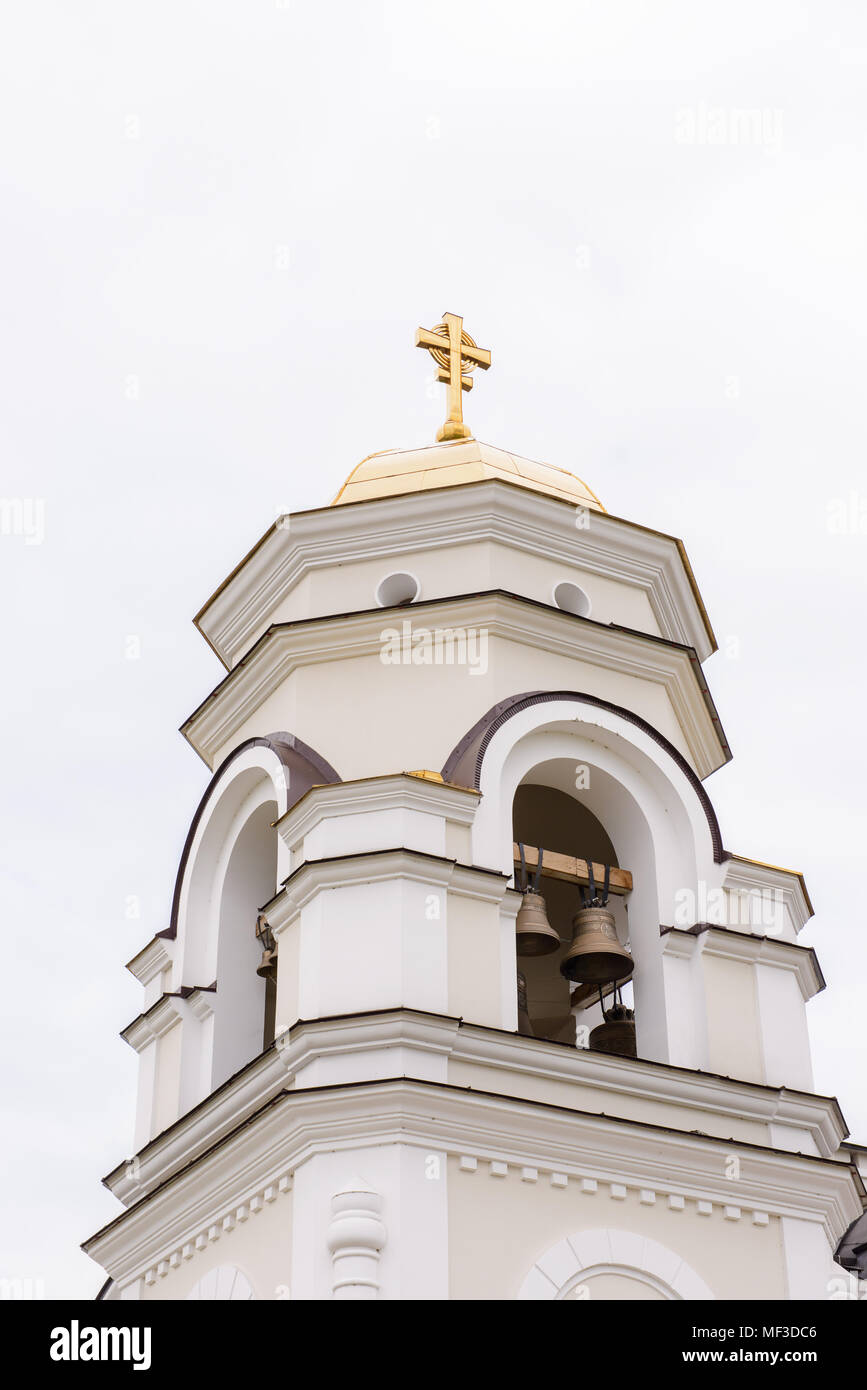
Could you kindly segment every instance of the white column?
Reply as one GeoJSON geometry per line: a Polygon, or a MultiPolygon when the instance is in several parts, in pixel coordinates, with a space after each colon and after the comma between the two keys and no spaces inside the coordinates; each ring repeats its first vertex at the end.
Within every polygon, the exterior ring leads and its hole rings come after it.
{"type": "Polygon", "coordinates": [[[331,1197],[332,1218],[328,1230],[328,1246],[332,1256],[332,1294],[335,1299],[376,1299],[379,1291],[378,1270],[380,1254],[386,1240],[386,1229],[380,1218],[383,1198],[357,1178],[331,1197]]]}
{"type": "Polygon", "coordinates": [[[138,1086],[134,1142],[136,1153],[152,1138],[156,1082],[157,1045],[155,1037],[149,1035],[145,1045],[137,1047],[139,1058],[138,1086]]]}

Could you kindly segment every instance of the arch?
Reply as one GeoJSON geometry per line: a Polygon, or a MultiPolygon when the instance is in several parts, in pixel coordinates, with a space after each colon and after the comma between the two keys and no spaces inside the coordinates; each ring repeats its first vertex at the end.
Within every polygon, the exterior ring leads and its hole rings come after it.
{"type": "Polygon", "coordinates": [[[202,819],[213,799],[215,791],[235,762],[254,748],[261,747],[270,751],[276,756],[283,770],[286,784],[286,804],[281,808],[280,815],[289,809],[315,784],[328,784],[342,782],[341,777],[323,757],[291,733],[280,731],[264,737],[251,738],[240,744],[224,761],[212,777],[195,812],[183,847],[173,894],[169,929],[157,935],[173,940],[177,934],[181,895],[190,854],[202,819]]]}
{"type": "MultiPolygon", "coordinates": [[[[277,838],[273,825],[279,807],[271,783],[259,777],[245,796],[228,828],[223,847],[213,869],[212,902],[216,909],[207,926],[216,935],[205,943],[210,958],[213,945],[217,949],[213,975],[217,983],[217,1016],[214,1029],[210,1084],[215,1087],[260,1052],[269,1039],[265,1037],[267,993],[266,981],[256,974],[262,950],[253,930],[259,907],[275,893],[277,880],[277,838]]],[[[208,856],[204,863],[205,875],[212,871],[208,856]]]]}
{"type": "Polygon", "coordinates": [[[483,762],[491,740],[504,723],[529,707],[557,702],[575,702],[617,715],[621,719],[639,729],[662,749],[688,781],[705,815],[712,842],[714,862],[721,863],[729,857],[723,846],[719,824],[711,801],[699,778],[683,756],[668,739],[641,717],[626,709],[586,693],[567,691],[550,692],[536,691],[511,696],[489,709],[463,737],[449,755],[440,773],[445,781],[480,789],[483,762]]]}
{"type": "Polygon", "coordinates": [[[680,1298],[669,1287],[645,1271],[628,1266],[601,1263],[595,1266],[582,1270],[555,1296],[559,1302],[574,1296],[599,1300],[601,1286],[603,1299],[654,1299],[668,1301],[680,1298]],[[626,1291],[622,1288],[625,1280],[626,1291]]]}
{"type": "Polygon", "coordinates": [[[658,1242],[634,1232],[618,1228],[595,1228],[576,1232],[560,1240],[546,1250],[528,1272],[517,1295],[518,1300],[554,1301],[563,1299],[583,1281],[602,1275],[618,1275],[644,1282],[668,1300],[709,1301],[716,1297],[709,1285],[679,1254],[658,1242]]]}
{"type": "MultiPolygon", "coordinates": [[[[601,824],[613,845],[618,865],[632,872],[633,887],[628,899],[612,900],[618,933],[635,958],[633,989],[638,1055],[647,1059],[700,1065],[706,1051],[706,1022],[696,994],[683,979],[675,985],[671,962],[664,959],[662,930],[672,924],[685,891],[700,899],[700,885],[716,886],[721,875],[703,801],[695,793],[695,778],[661,738],[641,721],[601,702],[569,692],[507,702],[500,715],[479,726],[451,766],[468,770],[469,759],[482,794],[471,832],[473,861],[512,876],[512,805],[522,782],[555,789],[576,798],[601,824]]],[[[505,1009],[511,992],[515,958],[505,954],[501,984],[505,1009]]],[[[592,1025],[594,1018],[589,1012],[577,1022],[592,1025]]]]}
{"type": "Polygon", "coordinates": [[[282,848],[274,824],[315,782],[340,780],[330,765],[289,734],[247,740],[231,753],[216,773],[196,813],[184,849],[175,892],[173,931],[177,938],[175,979],[186,988],[211,990],[207,1001],[185,1025],[182,1046],[181,1110],[189,1108],[262,1051],[268,1040],[269,1002],[273,1009],[273,986],[257,974],[262,949],[254,934],[259,909],[274,896],[281,873],[282,848]]]}
{"type": "MultiPolygon", "coordinates": [[[[515,842],[529,844],[551,852],[569,855],[580,853],[584,859],[618,868],[618,855],[602,823],[575,794],[527,779],[518,784],[512,806],[512,835],[515,842]]],[[[572,1005],[569,982],[559,969],[572,935],[572,922],[579,903],[575,884],[549,877],[540,884],[548,923],[558,936],[562,947],[553,953],[520,957],[519,968],[526,985],[527,1013],[534,1037],[575,1045],[577,1017],[572,1005]]],[[[581,1047],[585,1045],[591,1029],[603,1020],[595,996],[586,1001],[579,1023],[589,1031],[581,1034],[581,1047]]],[[[615,917],[615,927],[623,945],[628,939],[628,927],[623,899],[613,896],[607,904],[615,917]]],[[[631,1000],[631,986],[626,985],[623,1002],[631,1000]]]]}
{"type": "Polygon", "coordinates": [[[634,885],[630,905],[636,906],[652,881],[656,886],[654,905],[646,898],[643,906],[654,920],[653,933],[658,934],[680,888],[696,888],[699,872],[712,881],[718,877],[706,820],[688,778],[648,734],[620,715],[573,695],[558,701],[527,704],[493,729],[486,741],[478,782],[482,796],[473,826],[473,861],[512,875],[511,809],[518,786],[526,781],[560,790],[580,801],[604,827],[612,842],[620,865],[633,871],[634,885]],[[576,791],[577,769],[581,769],[581,791],[576,791]]]}

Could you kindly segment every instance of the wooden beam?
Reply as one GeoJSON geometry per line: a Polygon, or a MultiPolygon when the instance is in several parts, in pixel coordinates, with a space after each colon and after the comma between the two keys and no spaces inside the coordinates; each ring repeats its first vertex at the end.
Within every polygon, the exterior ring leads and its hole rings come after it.
{"type": "MultiPolygon", "coordinates": [[[[590,878],[587,861],[543,849],[542,876],[571,882],[588,886],[590,878]]],[[[609,893],[622,896],[630,892],[633,886],[632,874],[628,870],[610,867],[609,893]]],[[[525,845],[524,850],[528,873],[537,868],[539,852],[537,847],[525,845]]],[[[592,867],[596,887],[601,890],[606,866],[594,863],[592,867]]],[[[513,843],[513,854],[515,865],[521,864],[518,843],[513,843]]]]}

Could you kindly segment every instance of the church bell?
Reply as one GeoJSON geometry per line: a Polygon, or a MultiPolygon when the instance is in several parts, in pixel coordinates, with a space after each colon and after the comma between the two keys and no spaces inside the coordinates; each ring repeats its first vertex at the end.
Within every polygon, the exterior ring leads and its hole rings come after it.
{"type": "Polygon", "coordinates": [[[609,1011],[603,1010],[604,1022],[593,1029],[590,1033],[588,1042],[590,1048],[607,1054],[633,1058],[637,1057],[634,1011],[617,1002],[609,1011]]]}
{"type": "Polygon", "coordinates": [[[540,956],[549,954],[557,950],[561,943],[558,935],[547,920],[544,898],[535,890],[529,890],[524,893],[522,903],[516,919],[516,947],[518,956],[540,956]]]}
{"type": "Polygon", "coordinates": [[[519,956],[530,957],[547,955],[559,949],[561,944],[559,936],[547,919],[544,897],[538,892],[543,859],[543,849],[538,849],[538,863],[534,882],[531,888],[527,880],[523,844],[518,844],[521,862],[522,902],[516,918],[516,951],[519,956]]]}
{"type": "Polygon", "coordinates": [[[277,981],[277,945],[270,927],[263,913],[257,917],[256,930],[256,935],[263,949],[262,958],[256,972],[259,977],[266,980],[277,981]]]}
{"type": "Polygon", "coordinates": [[[597,985],[626,981],[634,971],[634,962],[630,954],[618,939],[613,914],[607,909],[609,869],[606,865],[604,886],[600,897],[596,892],[591,863],[589,867],[590,881],[589,890],[582,888],[583,908],[574,916],[572,941],[560,965],[561,973],[573,982],[597,985]]]}

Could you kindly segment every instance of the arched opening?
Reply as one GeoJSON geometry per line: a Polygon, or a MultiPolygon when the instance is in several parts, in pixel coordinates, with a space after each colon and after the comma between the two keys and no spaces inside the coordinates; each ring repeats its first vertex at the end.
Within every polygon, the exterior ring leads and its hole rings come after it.
{"type": "Polygon", "coordinates": [[[217,962],[217,1009],[211,1083],[216,1088],[273,1039],[276,984],[256,974],[262,953],[255,929],[259,910],[275,893],[277,873],[277,839],[273,824],[277,814],[277,800],[262,800],[262,782],[242,806],[228,838],[225,870],[219,895],[217,962]]]}
{"type": "MultiPolygon", "coordinates": [[[[575,1044],[577,1024],[582,1030],[579,1040],[584,1046],[591,1030],[603,1021],[598,994],[587,997],[579,1011],[574,1002],[587,992],[575,988],[561,973],[560,966],[572,940],[572,920],[583,904],[578,884],[543,874],[540,883],[548,921],[560,938],[560,949],[549,955],[519,958],[518,965],[527,982],[528,1013],[534,1036],[553,1041],[575,1044]]],[[[616,869],[620,867],[614,844],[603,823],[578,796],[534,780],[532,772],[516,789],[512,810],[513,841],[542,850],[579,858],[616,869]]],[[[625,903],[611,896],[608,905],[614,916],[619,940],[627,945],[628,925],[625,903]]],[[[623,1001],[631,1006],[631,985],[623,987],[623,1001]]],[[[606,1006],[612,1000],[606,994],[606,1006]]]]}
{"type": "Polygon", "coordinates": [[[275,822],[315,784],[340,782],[338,774],[324,758],[289,732],[278,731],[265,737],[251,737],[232,751],[214,775],[194,815],[184,845],[176,879],[169,929],[162,935],[175,941],[171,970],[164,972],[163,990],[185,1000],[179,1050],[173,1033],[171,1054],[159,1039],[159,1057],[142,1075],[142,1110],[150,1135],[155,1118],[186,1113],[273,1042],[276,998],[276,951],[272,948],[265,960],[268,926],[260,911],[271,900],[289,869],[288,851],[279,839],[275,822]]]}
{"type": "MultiPolygon", "coordinates": [[[[471,832],[473,861],[494,866],[513,876],[513,804],[518,787],[526,783],[553,788],[580,802],[597,818],[614,846],[621,874],[628,874],[631,886],[614,899],[619,938],[636,963],[632,979],[637,1055],[645,1059],[698,1067],[707,1066],[708,1042],[703,994],[695,987],[691,963],[668,949],[674,906],[685,889],[699,896],[702,884],[716,884],[725,855],[716,818],[706,792],[682,753],[637,715],[594,697],[566,691],[518,694],[492,707],[461,739],[443,765],[443,777],[478,788],[482,795],[471,832]]],[[[502,976],[503,1015],[512,1029],[521,1025],[519,1002],[510,982],[517,958],[513,956],[502,976]]],[[[581,1027],[599,1022],[598,1014],[576,1020],[581,1027]]]]}

